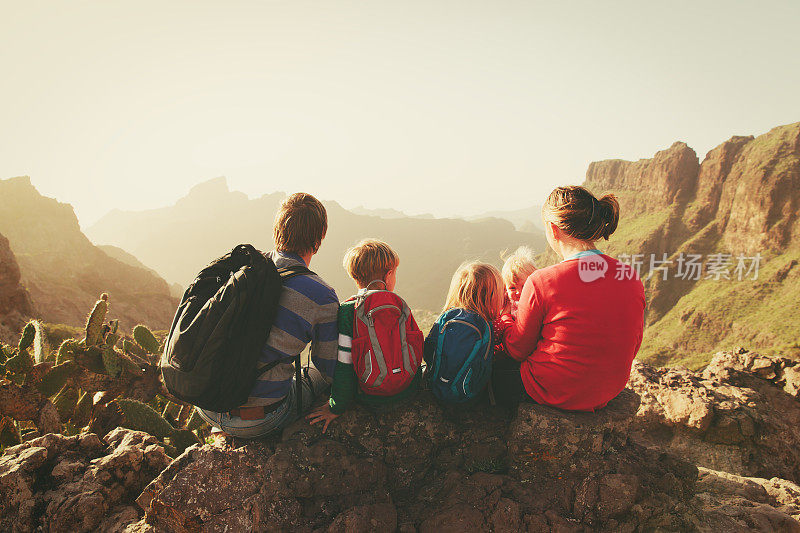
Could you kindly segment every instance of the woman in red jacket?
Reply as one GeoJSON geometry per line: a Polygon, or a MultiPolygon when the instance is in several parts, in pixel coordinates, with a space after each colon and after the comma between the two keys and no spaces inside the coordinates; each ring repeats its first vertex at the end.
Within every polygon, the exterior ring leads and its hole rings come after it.
{"type": "Polygon", "coordinates": [[[624,389],[630,376],[631,365],[642,341],[645,302],[643,285],[633,268],[596,250],[595,241],[608,238],[618,225],[619,205],[613,194],[598,199],[583,186],[558,187],[549,196],[542,211],[548,243],[562,259],[560,263],[535,271],[525,282],[519,302],[517,321],[505,333],[505,346],[510,358],[495,360],[494,391],[499,402],[507,404],[530,401],[570,410],[592,411],[602,407],[624,389]]]}

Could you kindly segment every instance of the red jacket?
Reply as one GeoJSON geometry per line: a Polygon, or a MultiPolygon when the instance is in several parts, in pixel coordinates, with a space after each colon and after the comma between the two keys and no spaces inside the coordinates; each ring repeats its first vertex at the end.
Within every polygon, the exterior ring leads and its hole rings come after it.
{"type": "Polygon", "coordinates": [[[603,254],[595,254],[566,260],[552,266],[535,271],[526,281],[520,298],[516,324],[506,331],[505,344],[510,356],[522,362],[521,377],[528,395],[536,402],[565,409],[591,411],[602,407],[623,390],[629,379],[632,362],[642,342],[645,302],[643,285],[631,267],[603,254]],[[595,279],[585,263],[587,258],[594,263],[605,261],[608,266],[604,276],[595,279]]]}

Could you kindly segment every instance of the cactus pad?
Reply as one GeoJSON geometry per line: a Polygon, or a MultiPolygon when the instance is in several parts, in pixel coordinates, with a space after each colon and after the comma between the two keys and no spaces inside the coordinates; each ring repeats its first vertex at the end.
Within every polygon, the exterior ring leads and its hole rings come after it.
{"type": "Polygon", "coordinates": [[[96,303],[87,320],[86,327],[86,346],[92,346],[98,344],[102,339],[103,324],[108,308],[107,295],[104,293],[96,303]]]}
{"type": "Polygon", "coordinates": [[[34,321],[29,321],[25,326],[23,330],[19,341],[18,348],[20,352],[27,350],[33,343],[36,330],[34,321]]]}
{"type": "Polygon", "coordinates": [[[119,406],[125,418],[125,422],[124,426],[136,430],[143,431],[160,438],[170,436],[175,430],[172,425],[150,406],[136,400],[128,399],[119,399],[115,401],[119,406]]]}
{"type": "Polygon", "coordinates": [[[76,373],[78,369],[78,365],[73,361],[69,360],[53,367],[35,384],[36,388],[45,396],[49,397],[55,394],[62,389],[68,379],[76,373]]]}
{"type": "Polygon", "coordinates": [[[151,331],[146,326],[138,325],[133,328],[133,336],[138,345],[151,354],[156,354],[160,352],[160,344],[151,331]]]}
{"type": "Polygon", "coordinates": [[[76,388],[70,386],[66,386],[53,398],[53,403],[60,416],[62,421],[65,421],[72,417],[72,416],[75,411],[78,400],[78,392],[76,388]]]}
{"type": "Polygon", "coordinates": [[[26,374],[33,368],[33,361],[30,355],[27,351],[22,351],[6,361],[5,367],[8,372],[21,375],[26,374]]]}
{"type": "Polygon", "coordinates": [[[71,421],[77,428],[81,428],[87,425],[92,415],[93,399],[93,394],[85,391],[80,397],[78,401],[74,412],[71,421]]]}
{"type": "Polygon", "coordinates": [[[106,347],[102,353],[102,358],[104,367],[107,374],[112,377],[118,377],[123,372],[123,364],[119,355],[114,351],[112,347],[106,347]]]}
{"type": "Polygon", "coordinates": [[[80,342],[73,339],[68,339],[63,341],[58,350],[56,358],[56,364],[60,364],[68,360],[74,360],[76,352],[81,349],[80,342]]]}

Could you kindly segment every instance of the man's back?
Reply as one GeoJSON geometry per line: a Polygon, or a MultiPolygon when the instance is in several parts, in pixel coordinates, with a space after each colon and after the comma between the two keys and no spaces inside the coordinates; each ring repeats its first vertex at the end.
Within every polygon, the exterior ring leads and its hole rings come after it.
{"type": "MultiPolygon", "coordinates": [[[[336,321],[339,304],[335,291],[316,274],[292,276],[285,282],[273,326],[258,363],[260,368],[279,360],[286,361],[260,375],[245,406],[259,406],[272,404],[285,398],[290,391],[294,370],[292,363],[295,356],[303,351],[307,344],[311,342],[311,361],[329,383],[332,379],[337,359],[337,328],[336,321]]],[[[270,255],[278,268],[305,264],[298,255],[284,252],[271,252],[270,255]]]]}

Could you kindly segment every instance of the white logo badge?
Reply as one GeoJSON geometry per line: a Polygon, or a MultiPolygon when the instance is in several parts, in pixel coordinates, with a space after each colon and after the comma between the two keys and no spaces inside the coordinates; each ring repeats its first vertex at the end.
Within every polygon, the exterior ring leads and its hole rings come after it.
{"type": "Polygon", "coordinates": [[[604,278],[608,269],[608,263],[600,254],[586,254],[578,258],[578,266],[579,276],[582,282],[592,282],[600,278],[604,278]]]}

